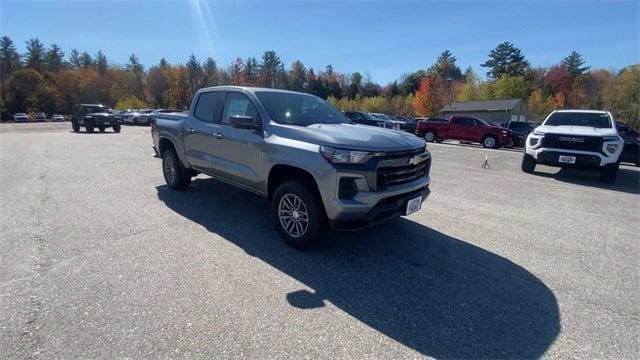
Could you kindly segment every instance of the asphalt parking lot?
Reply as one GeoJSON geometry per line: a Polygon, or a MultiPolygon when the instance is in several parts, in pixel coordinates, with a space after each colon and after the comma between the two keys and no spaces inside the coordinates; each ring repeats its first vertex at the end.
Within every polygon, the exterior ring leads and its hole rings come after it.
{"type": "Polygon", "coordinates": [[[124,126],[122,133],[71,133],[69,123],[38,124],[0,124],[0,193],[1,197],[0,270],[0,352],[3,358],[196,358],[412,358],[424,356],[446,358],[633,358],[640,352],[640,292],[639,288],[640,168],[622,165],[616,184],[601,184],[594,174],[543,167],[534,176],[520,172],[521,153],[447,144],[430,144],[433,158],[431,195],[417,214],[360,232],[332,234],[322,247],[303,254],[283,244],[267,219],[267,205],[261,198],[200,175],[187,192],[173,192],[164,185],[159,160],[152,157],[149,128],[124,126]],[[487,154],[491,170],[480,168],[487,154]]]}

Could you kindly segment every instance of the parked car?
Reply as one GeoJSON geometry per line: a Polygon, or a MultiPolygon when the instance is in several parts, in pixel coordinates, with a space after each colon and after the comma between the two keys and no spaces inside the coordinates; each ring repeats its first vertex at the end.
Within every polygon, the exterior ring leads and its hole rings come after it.
{"type": "Polygon", "coordinates": [[[481,119],[467,116],[451,116],[447,122],[435,121],[422,121],[417,124],[416,135],[423,138],[428,142],[436,141],[440,142],[444,140],[449,139],[470,142],[480,143],[486,148],[498,148],[504,146],[511,146],[513,141],[509,130],[498,126],[492,125],[481,119]]]}
{"type": "Polygon", "coordinates": [[[631,163],[637,166],[640,166],[640,141],[639,141],[632,137],[627,135],[620,135],[624,141],[624,145],[622,153],[620,158],[620,162],[631,163]]]}
{"type": "Polygon", "coordinates": [[[47,118],[45,113],[39,112],[38,112],[34,114],[34,117],[36,121],[46,121],[47,118]]]}
{"type": "Polygon", "coordinates": [[[65,120],[63,115],[58,114],[54,114],[51,119],[53,119],[51,120],[55,122],[58,121],[63,121],[65,120]]]}
{"type": "Polygon", "coordinates": [[[296,248],[306,248],[320,241],[325,229],[344,230],[361,228],[418,211],[429,193],[431,156],[424,141],[409,134],[353,124],[321,98],[308,94],[272,89],[224,86],[197,90],[188,113],[178,114],[158,114],[151,126],[154,148],[162,159],[162,170],[168,187],[177,190],[186,190],[195,174],[203,173],[258,194],[271,201],[271,214],[277,230],[286,243],[296,248]]]}
{"type": "Polygon", "coordinates": [[[514,140],[514,146],[523,147],[527,136],[537,125],[527,122],[514,121],[510,121],[505,123],[501,124],[501,126],[511,131],[513,142],[514,140]]]}
{"type": "Polygon", "coordinates": [[[400,130],[415,134],[416,126],[416,121],[412,118],[404,116],[400,116],[394,115],[392,119],[401,122],[400,126],[400,130]]]}
{"type": "Polygon", "coordinates": [[[149,125],[154,113],[157,110],[151,109],[141,110],[136,116],[133,117],[133,123],[139,125],[149,125]]]}
{"type": "Polygon", "coordinates": [[[29,118],[27,114],[25,113],[17,113],[15,114],[14,114],[13,118],[15,122],[25,122],[29,121],[29,118]]]}
{"type": "Polygon", "coordinates": [[[624,123],[617,121],[616,122],[616,127],[620,135],[624,135],[629,137],[637,141],[640,141],[640,132],[637,130],[630,127],[624,123]]]}
{"type": "Polygon", "coordinates": [[[71,116],[72,130],[75,132],[79,132],[80,128],[84,126],[88,133],[94,132],[94,128],[98,128],[100,132],[104,132],[106,128],[111,127],[113,128],[114,132],[119,133],[121,130],[121,124],[114,118],[112,114],[108,112],[108,108],[99,104],[81,104],[74,106],[71,116]]]}
{"type": "Polygon", "coordinates": [[[402,125],[403,125],[403,122],[393,119],[385,114],[379,113],[370,113],[372,116],[378,119],[385,121],[385,128],[390,128],[396,130],[400,130],[402,125]]]}
{"type": "Polygon", "coordinates": [[[607,111],[585,110],[558,110],[552,112],[545,120],[542,125],[537,127],[527,138],[524,156],[522,162],[522,170],[527,173],[533,173],[537,164],[542,164],[559,167],[568,167],[599,170],[601,182],[614,182],[618,172],[620,157],[623,150],[624,142],[618,133],[611,113],[607,111]]]}
{"type": "Polygon", "coordinates": [[[357,124],[368,125],[372,126],[385,127],[386,122],[383,120],[377,118],[366,112],[352,111],[346,111],[342,113],[348,118],[348,119],[357,124]]]}

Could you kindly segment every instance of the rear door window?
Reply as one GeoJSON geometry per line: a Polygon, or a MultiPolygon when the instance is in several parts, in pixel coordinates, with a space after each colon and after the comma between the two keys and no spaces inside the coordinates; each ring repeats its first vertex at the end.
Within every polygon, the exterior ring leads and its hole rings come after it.
{"type": "Polygon", "coordinates": [[[220,91],[215,91],[211,92],[207,92],[200,94],[198,99],[194,113],[195,117],[202,121],[211,122],[218,122],[218,114],[219,110],[223,97],[224,93],[220,91]]]}

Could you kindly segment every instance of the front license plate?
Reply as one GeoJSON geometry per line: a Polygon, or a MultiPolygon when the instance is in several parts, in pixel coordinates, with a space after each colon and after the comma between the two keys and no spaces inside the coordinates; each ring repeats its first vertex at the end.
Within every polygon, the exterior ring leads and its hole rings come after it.
{"type": "Polygon", "coordinates": [[[566,156],[560,155],[558,161],[561,163],[575,164],[576,160],[576,157],[572,156],[566,156]]]}
{"type": "Polygon", "coordinates": [[[422,200],[422,196],[418,196],[418,197],[412,199],[407,202],[406,211],[405,210],[405,215],[409,215],[421,209],[422,200]]]}

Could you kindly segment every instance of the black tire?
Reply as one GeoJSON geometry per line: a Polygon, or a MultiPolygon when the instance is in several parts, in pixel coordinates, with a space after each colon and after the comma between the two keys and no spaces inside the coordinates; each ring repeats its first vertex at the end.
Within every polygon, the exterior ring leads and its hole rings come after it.
{"type": "Polygon", "coordinates": [[[483,147],[488,148],[492,148],[496,149],[499,147],[499,143],[497,137],[493,135],[487,135],[482,138],[482,143],[483,147]],[[488,140],[490,139],[494,140],[492,141],[488,140]]]}
{"type": "Polygon", "coordinates": [[[274,224],[283,241],[295,249],[302,250],[310,248],[318,244],[322,239],[326,224],[324,212],[320,201],[314,193],[309,189],[309,185],[304,184],[297,181],[287,181],[278,186],[273,197],[271,207],[271,211],[274,224]],[[292,224],[290,231],[284,226],[289,224],[285,219],[281,219],[279,214],[282,207],[286,208],[287,201],[282,199],[286,197],[288,199],[295,198],[299,199],[301,203],[298,208],[298,210],[290,211],[292,224]],[[305,229],[297,231],[302,233],[296,237],[294,232],[295,221],[299,221],[299,229],[305,229]],[[304,209],[306,209],[307,223],[305,228],[304,219],[304,209]]]}
{"type": "Polygon", "coordinates": [[[73,120],[72,121],[71,123],[72,127],[72,131],[76,133],[78,133],[80,131],[80,127],[77,121],[73,120]]]}
{"type": "Polygon", "coordinates": [[[437,144],[438,143],[441,143],[445,140],[443,139],[436,139],[437,144]]]}
{"type": "Polygon", "coordinates": [[[187,169],[182,164],[174,149],[171,148],[164,151],[162,155],[162,163],[163,175],[167,184],[171,189],[178,190],[184,190],[191,184],[191,177],[187,173],[187,169]]]}
{"type": "Polygon", "coordinates": [[[86,121],[85,119],[85,128],[87,133],[93,133],[94,131],[94,126],[92,121],[86,121]]]}
{"type": "Polygon", "coordinates": [[[105,131],[105,127],[103,126],[99,126],[98,128],[101,133],[104,133],[105,131]]]}
{"type": "Polygon", "coordinates": [[[536,163],[537,165],[536,160],[530,155],[526,154],[523,156],[521,168],[523,172],[531,174],[535,171],[536,163]]]}
{"type": "Polygon", "coordinates": [[[619,164],[617,161],[616,163],[610,164],[605,165],[600,171],[600,180],[601,182],[610,183],[614,183],[616,179],[618,172],[619,168],[619,164]]]}
{"type": "Polygon", "coordinates": [[[423,136],[424,140],[427,142],[432,142],[437,141],[437,132],[433,130],[427,130],[423,136]]]}
{"type": "Polygon", "coordinates": [[[116,133],[120,133],[121,129],[121,125],[120,124],[117,124],[113,125],[113,131],[116,133]]]}

